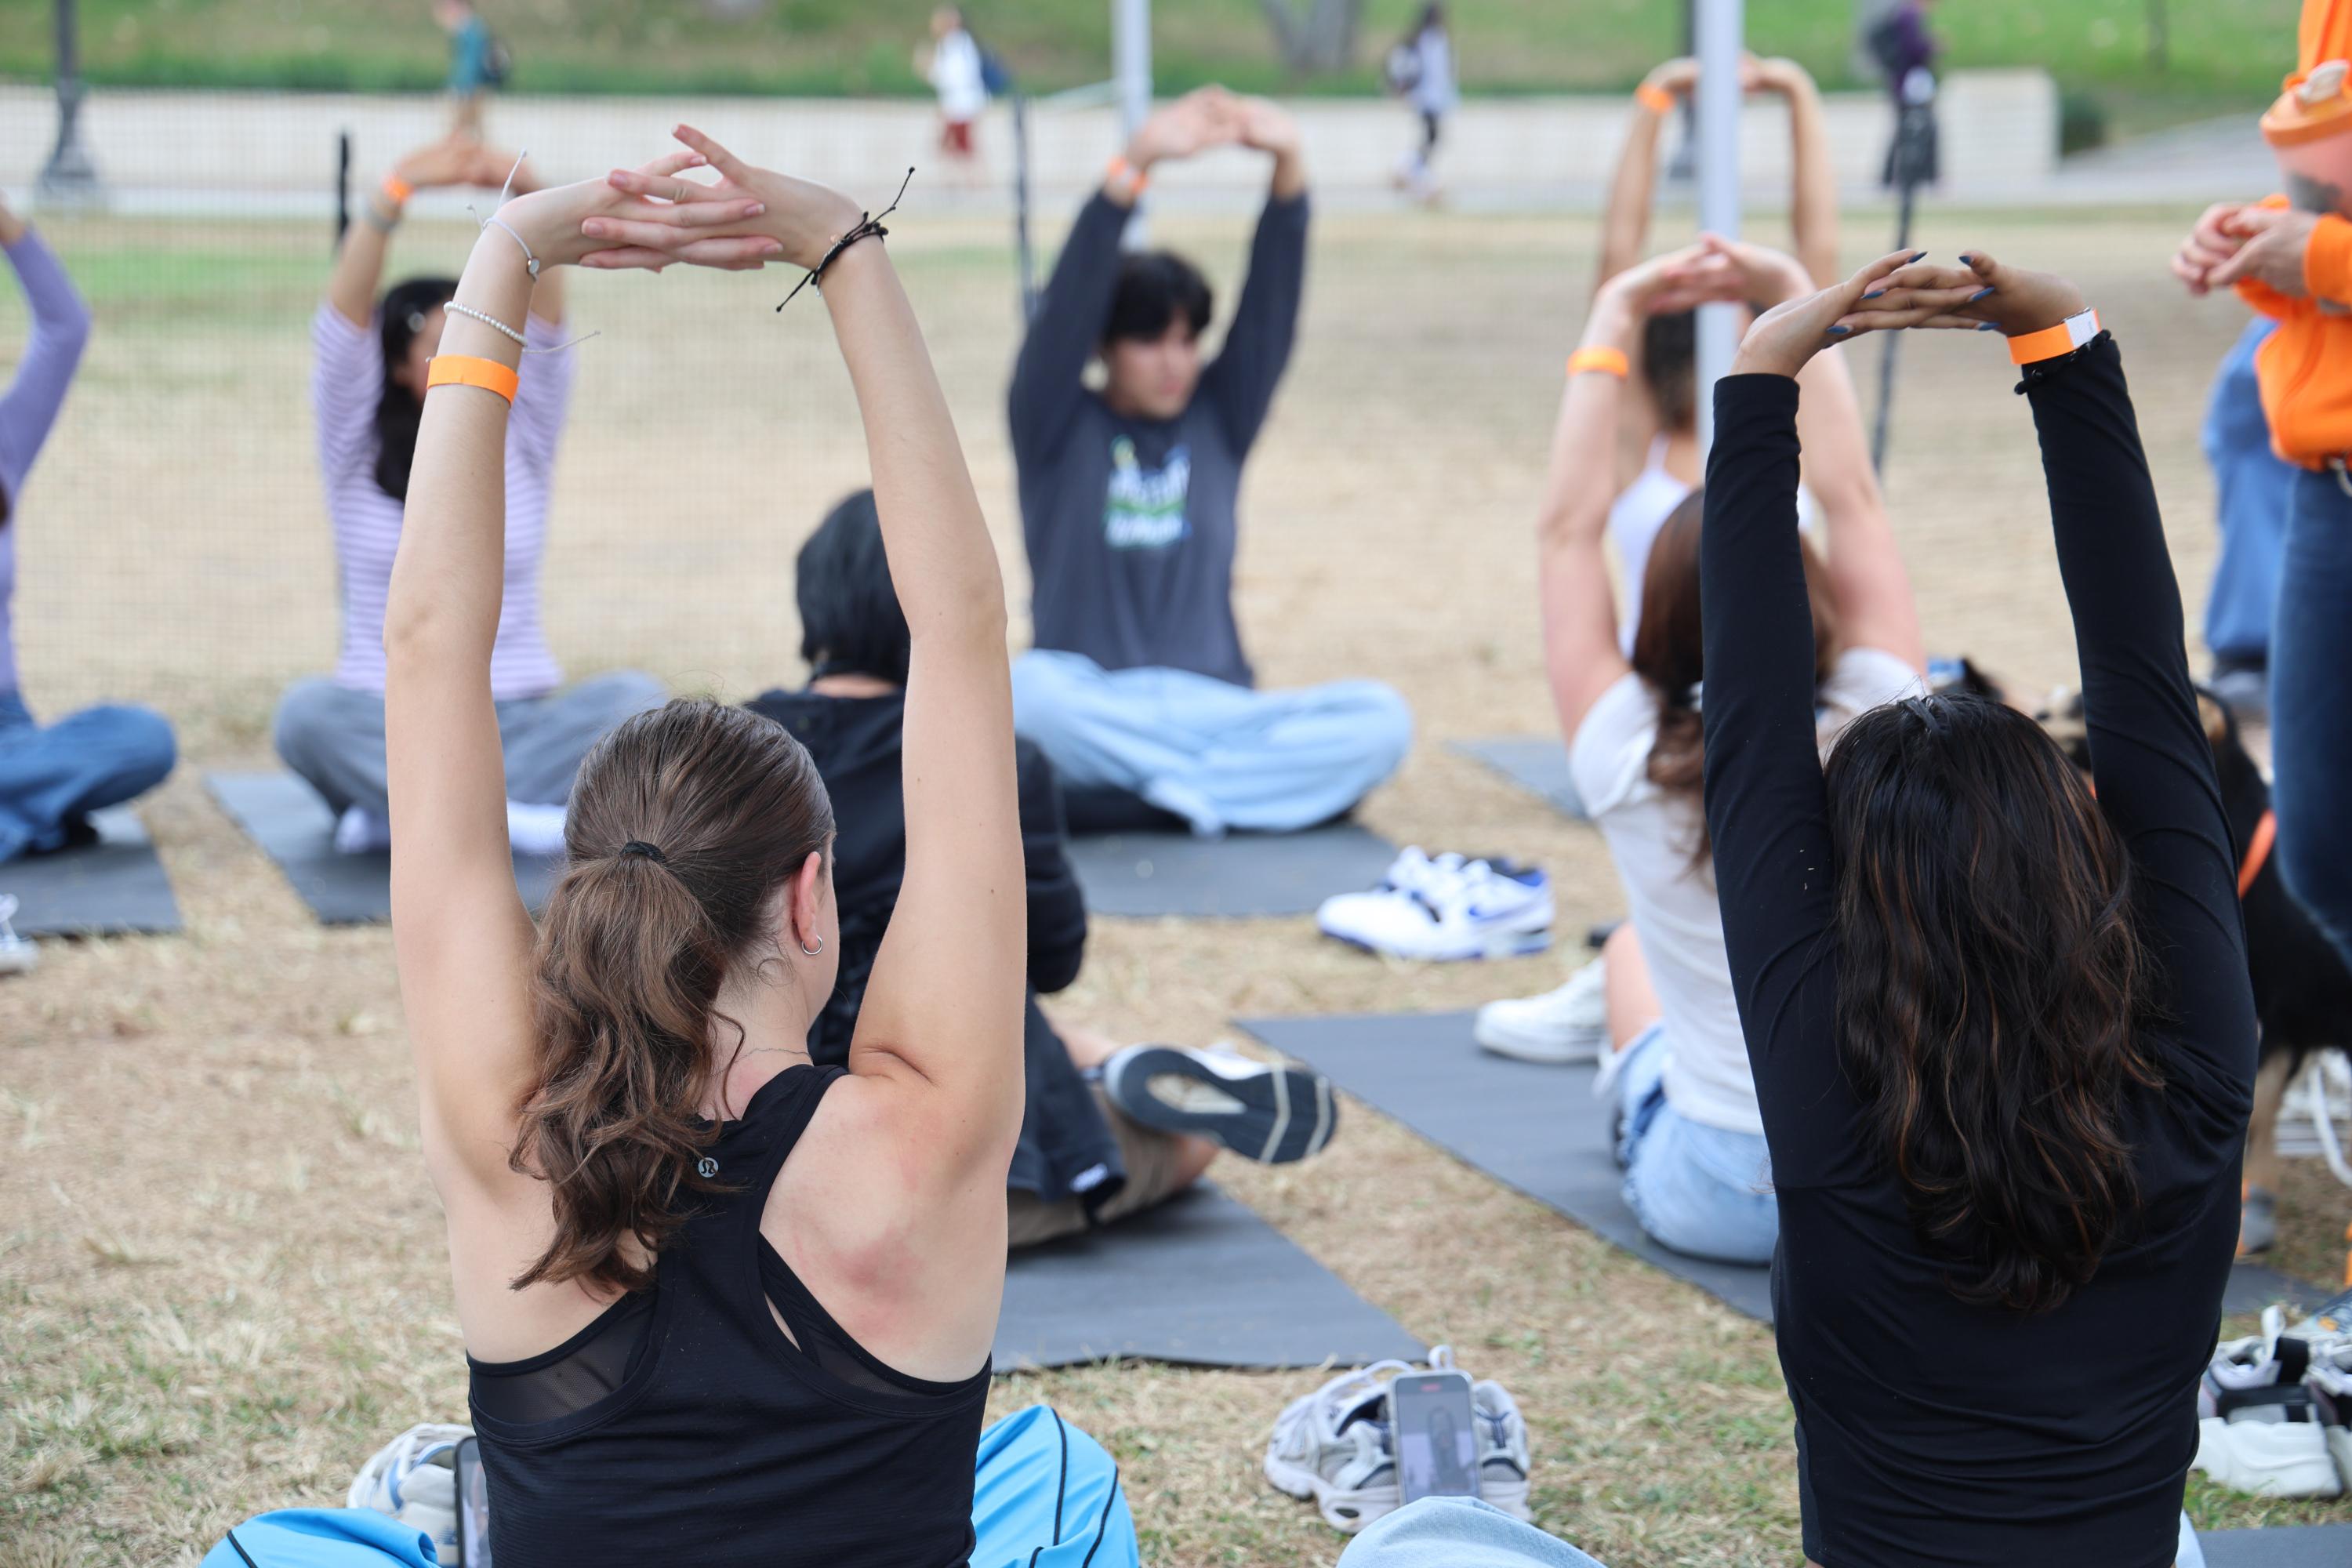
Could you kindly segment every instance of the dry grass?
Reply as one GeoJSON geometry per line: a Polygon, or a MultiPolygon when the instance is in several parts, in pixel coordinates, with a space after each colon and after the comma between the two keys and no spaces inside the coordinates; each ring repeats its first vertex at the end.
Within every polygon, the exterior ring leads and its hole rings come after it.
{"type": "MultiPolygon", "coordinates": [[[[24,517],[29,686],[50,707],[114,689],[162,700],[183,724],[190,761],[147,811],[189,919],[185,937],[51,947],[38,975],[0,986],[0,1565],[192,1561],[230,1521],[266,1507],[331,1501],[372,1447],[413,1421],[458,1417],[465,1394],[436,1211],[415,1155],[401,1013],[383,931],[322,931],[203,795],[194,766],[262,761],[272,694],[331,648],[331,576],[306,453],[299,322],[319,274],[315,234],[96,225],[60,235],[92,278],[109,331],[24,517]]],[[[1424,731],[1405,771],[1366,814],[1397,840],[1531,855],[1559,879],[1565,931],[1618,912],[1619,890],[1597,840],[1444,750],[1449,738],[1549,729],[1530,579],[1529,521],[1591,233],[1580,223],[1411,217],[1324,224],[1302,352],[1249,483],[1240,612],[1269,682],[1373,672],[1407,691],[1424,731]]],[[[1307,1167],[1223,1172],[1231,1187],[1372,1301],[1516,1391],[1533,1419],[1541,1519],[1617,1568],[1793,1563],[1797,1511],[1785,1405],[1769,1334],[1450,1160],[1357,1104],[1335,1148],[1307,1167]]],[[[597,326],[564,467],[548,596],[556,647],[579,669],[630,662],[732,693],[793,674],[788,552],[862,462],[818,304],[771,317],[774,279],[594,279],[580,313],[597,326]]],[[[1935,647],[1971,653],[2030,688],[2073,674],[2027,416],[1997,354],[1957,337],[1908,343],[1891,489],[1935,647]]],[[[1151,1562],[1181,1565],[1328,1563],[1341,1542],[1257,1478],[1255,1456],[1275,1411],[1318,1377],[1103,1367],[1006,1380],[997,1407],[1047,1398],[1108,1442],[1123,1461],[1151,1562]]],[[[1306,922],[1102,922],[1067,1011],[1117,1032],[1202,1042],[1244,1014],[1452,1007],[1553,984],[1558,958],[1436,969],[1384,963],[1318,942],[1306,922]]],[[[2158,266],[2186,214],[2098,224],[1935,222],[1925,236],[2073,270],[2124,340],[2191,599],[2210,566],[2210,497],[2193,439],[2206,380],[2237,320],[2230,307],[2185,308],[2158,266]]],[[[998,401],[1012,345],[1009,276],[993,233],[914,221],[892,242],[915,291],[1017,585],[1013,508],[998,401]]],[[[2286,1258],[2332,1276],[2350,1203],[2306,1170],[2292,1184],[2286,1258]]],[[[2352,1505],[2263,1504],[2195,1489],[2200,1523],[2352,1517],[2352,1505]]],[[[1165,223],[1163,232],[1232,276],[1239,225],[1165,223]]]]}

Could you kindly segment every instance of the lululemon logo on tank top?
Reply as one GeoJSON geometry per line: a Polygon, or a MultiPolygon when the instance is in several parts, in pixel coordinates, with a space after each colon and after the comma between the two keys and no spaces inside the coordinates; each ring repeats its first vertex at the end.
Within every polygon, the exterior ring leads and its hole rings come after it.
{"type": "Polygon", "coordinates": [[[698,1174],[705,1179],[710,1179],[717,1175],[719,1169],[719,1163],[714,1157],[706,1155],[699,1160],[697,1167],[698,1174]]]}
{"type": "Polygon", "coordinates": [[[1105,520],[1105,542],[1114,550],[1167,550],[1181,542],[1189,534],[1187,506],[1191,466],[1188,447],[1181,443],[1171,449],[1161,467],[1147,469],[1139,462],[1133,441],[1124,434],[1114,438],[1111,447],[1112,471],[1108,492],[1105,520]]]}

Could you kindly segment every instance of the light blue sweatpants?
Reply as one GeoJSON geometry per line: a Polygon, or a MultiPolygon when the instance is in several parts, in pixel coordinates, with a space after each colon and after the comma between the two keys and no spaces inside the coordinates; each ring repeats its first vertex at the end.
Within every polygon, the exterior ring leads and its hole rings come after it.
{"type": "Polygon", "coordinates": [[[1183,670],[1156,668],[1108,671],[1081,655],[1035,648],[1015,658],[1011,670],[1016,729],[1046,752],[1066,788],[1121,789],[1183,819],[1204,837],[1233,829],[1283,832],[1316,826],[1351,808],[1398,768],[1412,742],[1412,714],[1402,696],[1382,683],[1360,679],[1287,690],[1257,690],[1183,670]]]}
{"type": "Polygon", "coordinates": [[[1603,1568],[1593,1557],[1478,1500],[1456,1497],[1426,1497],[1384,1516],[1360,1532],[1339,1559],[1339,1568],[1603,1568]]]}

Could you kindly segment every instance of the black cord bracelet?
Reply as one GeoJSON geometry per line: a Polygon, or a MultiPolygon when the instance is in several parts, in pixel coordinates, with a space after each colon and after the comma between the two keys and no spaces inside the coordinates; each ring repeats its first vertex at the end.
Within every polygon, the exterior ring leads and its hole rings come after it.
{"type": "Polygon", "coordinates": [[[888,207],[877,215],[861,214],[861,222],[845,233],[775,309],[780,313],[803,289],[814,284],[821,285],[822,276],[842,252],[854,244],[867,238],[887,238],[888,231],[880,221],[896,211],[916,171],[910,166],[898,192],[888,207]]]}

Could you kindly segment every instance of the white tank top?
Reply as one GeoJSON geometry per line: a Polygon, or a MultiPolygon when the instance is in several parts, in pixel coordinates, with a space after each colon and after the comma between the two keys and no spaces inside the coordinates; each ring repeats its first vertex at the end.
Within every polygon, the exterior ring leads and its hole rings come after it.
{"type": "MultiPolygon", "coordinates": [[[[1624,601],[1620,621],[1621,653],[1630,659],[1640,619],[1647,557],[1668,516],[1697,488],[1675,477],[1664,466],[1668,437],[1662,434],[1654,438],[1643,468],[1611,505],[1607,531],[1615,545],[1624,570],[1624,601]]],[[[1817,512],[1809,491],[1801,488],[1798,499],[1800,529],[1811,533],[1817,512]]]]}

